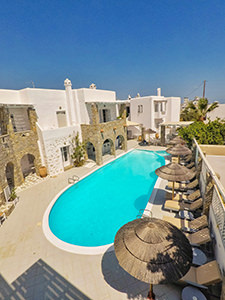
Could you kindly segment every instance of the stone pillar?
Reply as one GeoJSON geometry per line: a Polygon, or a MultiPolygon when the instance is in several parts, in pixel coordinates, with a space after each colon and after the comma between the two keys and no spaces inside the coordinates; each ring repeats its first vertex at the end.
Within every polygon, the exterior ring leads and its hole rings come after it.
{"type": "Polygon", "coordinates": [[[103,162],[102,157],[102,144],[99,142],[98,142],[95,149],[96,160],[96,164],[98,165],[102,165],[103,162]]]}
{"type": "Polygon", "coordinates": [[[126,107],[123,111],[122,115],[122,119],[126,119],[126,107]]]}
{"type": "Polygon", "coordinates": [[[37,117],[36,111],[33,109],[29,108],[28,111],[28,115],[30,123],[31,130],[36,133],[37,131],[36,127],[37,117]]]}
{"type": "Polygon", "coordinates": [[[115,145],[115,141],[111,146],[111,155],[115,155],[113,156],[116,157],[116,152],[115,145]]]}
{"type": "MultiPolygon", "coordinates": [[[[126,153],[127,150],[127,132],[124,140],[124,150],[126,153]]],[[[125,127],[125,129],[126,129],[126,128],[125,127]]]]}
{"type": "Polygon", "coordinates": [[[97,125],[98,123],[99,125],[99,113],[97,107],[95,103],[92,103],[91,106],[92,120],[93,124],[97,125]]]}
{"type": "Polygon", "coordinates": [[[165,145],[165,126],[163,125],[161,125],[161,144],[164,145],[165,145]]]}
{"type": "Polygon", "coordinates": [[[117,103],[116,106],[116,117],[119,117],[119,108],[117,103]]]}

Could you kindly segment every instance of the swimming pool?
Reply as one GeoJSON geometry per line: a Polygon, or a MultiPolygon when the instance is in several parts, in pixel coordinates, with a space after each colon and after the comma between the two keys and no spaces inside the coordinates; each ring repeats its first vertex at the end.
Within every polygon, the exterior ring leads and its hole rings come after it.
{"type": "Polygon", "coordinates": [[[152,151],[133,150],[99,169],[75,184],[63,192],[48,211],[48,221],[49,229],[56,238],[68,244],[85,247],[97,247],[113,243],[115,235],[121,226],[137,217],[140,209],[145,208],[154,187],[157,177],[154,170],[166,163],[164,157],[152,151]]]}

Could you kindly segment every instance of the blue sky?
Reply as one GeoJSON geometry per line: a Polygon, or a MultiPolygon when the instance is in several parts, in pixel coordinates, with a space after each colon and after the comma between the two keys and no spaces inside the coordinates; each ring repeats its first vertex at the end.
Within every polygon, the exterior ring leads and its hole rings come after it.
{"type": "Polygon", "coordinates": [[[108,0],[102,1],[75,0],[15,1],[1,1],[0,20],[0,88],[7,89],[20,89],[30,86],[33,80],[37,88],[49,88],[64,89],[63,82],[66,77],[70,78],[74,88],[88,87],[93,81],[100,89],[116,90],[118,99],[126,99],[128,94],[135,96],[138,92],[142,95],[149,95],[156,94],[157,87],[161,87],[163,95],[168,96],[193,97],[202,95],[203,81],[207,79],[206,88],[206,96],[211,102],[215,100],[225,103],[225,1],[211,0],[167,0],[112,1],[108,0]]]}

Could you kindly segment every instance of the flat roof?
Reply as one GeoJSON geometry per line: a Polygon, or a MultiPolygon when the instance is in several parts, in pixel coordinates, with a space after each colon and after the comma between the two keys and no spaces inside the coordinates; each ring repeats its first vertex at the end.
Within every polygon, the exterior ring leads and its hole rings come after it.
{"type": "Polygon", "coordinates": [[[160,125],[169,126],[175,126],[173,125],[182,126],[187,126],[195,122],[193,121],[180,121],[176,122],[165,122],[160,124],[160,125]]]}
{"type": "Polygon", "coordinates": [[[88,100],[90,101],[85,101],[85,103],[104,103],[108,104],[106,103],[117,104],[125,104],[130,103],[130,100],[116,100],[110,101],[112,100],[108,101],[104,101],[92,100],[88,100]]]}

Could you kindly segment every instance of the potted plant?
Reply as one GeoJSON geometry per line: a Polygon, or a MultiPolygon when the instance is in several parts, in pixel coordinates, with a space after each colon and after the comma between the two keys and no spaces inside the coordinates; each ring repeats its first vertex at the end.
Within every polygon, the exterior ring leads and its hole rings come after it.
{"type": "Polygon", "coordinates": [[[9,201],[11,201],[14,202],[12,201],[17,202],[18,201],[18,197],[16,193],[16,189],[14,187],[11,191],[11,192],[10,196],[9,201]]]}
{"type": "Polygon", "coordinates": [[[85,160],[85,156],[86,150],[85,152],[86,147],[84,143],[81,143],[79,137],[79,133],[77,133],[77,134],[72,140],[72,144],[73,152],[71,156],[74,162],[74,166],[77,167],[82,166],[84,164],[85,160]]]}

